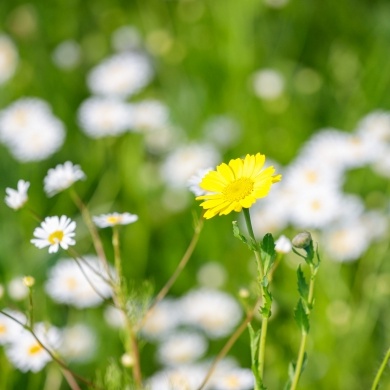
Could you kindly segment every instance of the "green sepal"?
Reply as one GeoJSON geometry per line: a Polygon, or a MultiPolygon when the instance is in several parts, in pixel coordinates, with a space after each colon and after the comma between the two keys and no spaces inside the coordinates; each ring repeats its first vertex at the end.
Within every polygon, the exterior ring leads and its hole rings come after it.
{"type": "Polygon", "coordinates": [[[241,233],[240,229],[239,229],[237,221],[233,221],[232,223],[233,227],[233,235],[245,244],[247,245],[249,249],[253,251],[257,250],[257,243],[251,242],[254,240],[249,240],[242,234],[241,233]]]}
{"type": "Polygon", "coordinates": [[[301,298],[300,298],[296,307],[294,311],[294,317],[301,331],[307,334],[309,331],[310,326],[309,323],[309,319],[307,314],[305,310],[304,304],[301,298]]]}
{"type": "Polygon", "coordinates": [[[272,295],[268,289],[268,287],[267,286],[263,286],[263,305],[260,309],[260,312],[263,317],[265,317],[269,318],[271,315],[272,295]]]}
{"type": "Polygon", "coordinates": [[[297,271],[297,281],[298,291],[301,298],[307,303],[309,291],[309,285],[308,285],[303,272],[301,268],[301,265],[299,265],[297,271]]]}
{"type": "Polygon", "coordinates": [[[275,243],[272,234],[268,233],[263,237],[263,238],[262,242],[260,244],[261,256],[264,268],[264,274],[267,275],[273,264],[276,258],[275,243]]]}

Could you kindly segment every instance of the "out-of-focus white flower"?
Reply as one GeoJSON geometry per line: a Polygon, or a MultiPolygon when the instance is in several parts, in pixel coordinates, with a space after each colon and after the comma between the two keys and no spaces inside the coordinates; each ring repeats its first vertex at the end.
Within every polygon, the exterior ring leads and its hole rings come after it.
{"type": "Polygon", "coordinates": [[[161,175],[165,182],[170,186],[177,188],[185,188],[190,177],[201,169],[205,169],[211,166],[215,166],[220,159],[219,153],[217,152],[215,148],[207,144],[206,145],[193,143],[178,148],[167,156],[161,167],[161,175]]]}
{"type": "Polygon", "coordinates": [[[59,351],[64,357],[73,361],[82,362],[88,361],[93,355],[96,349],[96,335],[92,329],[84,324],[79,323],[68,327],[62,330],[62,339],[61,344],[59,347],[59,351]]]}
{"type": "Polygon", "coordinates": [[[361,135],[361,136],[370,138],[379,142],[390,142],[390,112],[384,111],[374,111],[363,118],[359,123],[357,127],[357,134],[361,135]]]}
{"type": "Polygon", "coordinates": [[[194,332],[185,331],[181,331],[168,336],[158,347],[157,353],[158,359],[162,364],[172,366],[182,365],[191,363],[203,356],[207,349],[208,344],[204,336],[194,332]]]}
{"type": "MultiPolygon", "coordinates": [[[[77,264],[74,259],[61,259],[49,272],[49,276],[45,286],[45,290],[52,299],[57,302],[71,305],[80,308],[93,307],[97,306],[112,295],[112,290],[107,281],[109,277],[101,262],[95,256],[85,256],[83,260],[79,260],[77,264]]],[[[114,271],[110,270],[112,276],[114,271]]]]}
{"type": "Polygon", "coordinates": [[[133,122],[134,110],[133,106],[117,98],[109,97],[91,97],[83,102],[78,113],[78,118],[80,126],[84,133],[90,137],[95,139],[110,136],[119,136],[133,127],[133,122]]]}
{"type": "Polygon", "coordinates": [[[272,8],[281,8],[288,4],[289,0],[264,0],[265,4],[272,8]]]}
{"type": "Polygon", "coordinates": [[[169,125],[169,113],[168,109],[165,105],[160,102],[156,100],[146,100],[134,104],[133,109],[133,120],[132,124],[136,130],[145,132],[148,131],[157,131],[169,125]]]}
{"type": "Polygon", "coordinates": [[[292,249],[292,244],[291,242],[285,235],[281,235],[275,242],[275,251],[279,253],[284,254],[289,253],[292,249]]]}
{"type": "Polygon", "coordinates": [[[115,30],[112,35],[111,41],[113,48],[117,51],[125,51],[137,49],[141,44],[141,37],[139,32],[136,27],[132,26],[122,26],[115,30]]]}
{"type": "Polygon", "coordinates": [[[225,372],[220,372],[212,378],[212,385],[215,390],[249,390],[253,389],[254,385],[254,377],[252,371],[249,369],[238,368],[234,368],[225,372]]]}
{"type": "Polygon", "coordinates": [[[3,34],[0,34],[0,84],[2,84],[9,80],[15,73],[18,61],[18,55],[17,50],[14,44],[9,37],[3,34]]]}
{"type": "Polygon", "coordinates": [[[370,240],[378,240],[384,238],[387,232],[388,232],[389,224],[388,218],[381,211],[372,210],[364,213],[360,216],[360,220],[366,230],[370,240]]]}
{"type": "Polygon", "coordinates": [[[12,279],[7,285],[7,290],[8,294],[13,300],[20,301],[24,299],[28,296],[29,292],[29,290],[23,282],[23,277],[21,276],[17,276],[12,279]]]}
{"type": "Polygon", "coordinates": [[[134,214],[131,214],[127,212],[123,213],[119,213],[115,212],[113,213],[107,214],[103,214],[99,216],[96,216],[92,217],[94,223],[100,228],[113,227],[113,226],[130,224],[135,222],[138,220],[138,216],[134,214]]]}
{"type": "Polygon", "coordinates": [[[69,70],[74,68],[79,65],[81,58],[81,52],[80,45],[76,41],[72,40],[67,40],[60,43],[54,50],[52,54],[52,59],[55,64],[58,67],[62,69],[69,70]]]}
{"type": "Polygon", "coordinates": [[[87,82],[90,89],[93,93],[98,95],[115,96],[123,98],[130,96],[136,93],[148,84],[152,77],[152,68],[148,59],[145,55],[137,52],[125,52],[127,53],[118,54],[106,59],[92,69],[88,76],[87,82]]]}
{"type": "Polygon", "coordinates": [[[144,138],[147,149],[152,153],[157,154],[165,153],[175,149],[183,137],[183,131],[171,125],[166,126],[161,128],[156,131],[149,131],[144,134],[144,138]]]}
{"type": "Polygon", "coordinates": [[[365,251],[368,247],[370,243],[370,238],[366,229],[362,223],[358,220],[351,220],[344,223],[333,225],[324,231],[322,240],[324,249],[328,254],[330,258],[336,261],[345,262],[357,260],[365,251]]]}
{"type": "Polygon", "coordinates": [[[273,100],[281,96],[284,90],[284,79],[281,73],[276,70],[272,69],[261,69],[253,74],[253,88],[256,95],[260,98],[266,100],[273,100]]]}
{"type": "Polygon", "coordinates": [[[223,286],[227,278],[227,271],[220,262],[216,262],[212,261],[213,262],[208,262],[202,265],[199,269],[197,276],[197,280],[199,284],[205,287],[217,289],[223,286]]]}
{"type": "Polygon", "coordinates": [[[165,299],[158,303],[146,317],[141,330],[143,336],[148,339],[153,340],[162,340],[166,338],[166,335],[173,331],[182,321],[182,316],[179,302],[175,300],[171,299],[165,299]]]}
{"type": "Polygon", "coordinates": [[[190,191],[196,196],[206,195],[204,194],[208,193],[200,187],[200,183],[205,175],[210,171],[214,169],[210,166],[209,168],[203,169],[198,170],[197,172],[188,179],[187,184],[190,191]]]}
{"type": "MultiPolygon", "coordinates": [[[[182,366],[157,372],[157,373],[147,380],[148,389],[153,390],[195,390],[199,388],[207,372],[204,367],[197,365],[185,365],[187,366],[182,366]]],[[[205,389],[210,389],[210,386],[206,385],[205,389]]]]}
{"type": "Polygon", "coordinates": [[[52,114],[50,107],[47,103],[39,99],[33,98],[25,98],[15,102],[0,112],[0,140],[5,144],[16,159],[20,161],[39,161],[48,158],[62,146],[65,136],[65,131],[63,123],[52,114]]]}
{"type": "Polygon", "coordinates": [[[379,150],[377,155],[371,166],[372,166],[373,171],[379,175],[384,177],[386,178],[390,178],[390,145],[386,145],[380,150],[379,150]]]}
{"type": "Polygon", "coordinates": [[[208,120],[205,125],[203,131],[204,136],[206,140],[221,148],[226,148],[230,147],[235,144],[238,140],[241,134],[241,130],[236,120],[230,117],[226,116],[216,116],[208,120]]]}
{"type": "Polygon", "coordinates": [[[63,164],[59,164],[54,168],[50,168],[47,174],[44,179],[44,189],[47,195],[51,197],[60,192],[68,188],[76,182],[76,181],[85,179],[85,174],[81,169],[79,165],[74,165],[72,162],[68,161],[63,164]]]}
{"type": "Polygon", "coordinates": [[[30,183],[23,180],[19,180],[17,184],[17,189],[15,190],[11,188],[6,187],[6,192],[5,203],[11,208],[15,210],[22,208],[25,203],[26,203],[28,199],[27,192],[30,185],[30,183]]]}
{"type": "MultiPolygon", "coordinates": [[[[43,369],[48,362],[52,360],[51,356],[28,330],[23,329],[21,333],[9,344],[5,347],[6,356],[16,368],[23,372],[31,371],[33,372],[37,372],[43,369]]],[[[61,335],[58,329],[54,327],[46,328],[43,323],[39,323],[34,326],[34,332],[41,343],[50,350],[57,348],[60,342],[61,335]]]]}
{"type": "Polygon", "coordinates": [[[240,306],[236,300],[229,294],[220,291],[204,288],[191,291],[184,296],[181,300],[183,320],[187,323],[195,326],[203,330],[210,338],[218,338],[223,337],[231,333],[242,317],[242,311],[240,306]]]}
{"type": "Polygon", "coordinates": [[[64,215],[59,218],[58,216],[48,217],[41,223],[41,226],[36,228],[33,233],[34,237],[31,241],[34,245],[41,249],[49,246],[49,253],[54,253],[58,251],[60,246],[66,250],[70,246],[74,245],[76,240],[72,239],[75,235],[76,222],[64,215]]]}
{"type": "Polygon", "coordinates": [[[113,328],[124,328],[126,323],[126,318],[123,312],[123,311],[120,310],[113,306],[107,306],[104,310],[104,318],[108,325],[112,327],[113,328]]]}
{"type": "MultiPolygon", "coordinates": [[[[22,331],[24,329],[22,325],[0,312],[0,345],[4,345],[13,341],[22,331]]],[[[3,311],[11,316],[20,322],[24,325],[27,321],[26,316],[22,313],[14,310],[8,309],[3,309],[3,311]]]]}

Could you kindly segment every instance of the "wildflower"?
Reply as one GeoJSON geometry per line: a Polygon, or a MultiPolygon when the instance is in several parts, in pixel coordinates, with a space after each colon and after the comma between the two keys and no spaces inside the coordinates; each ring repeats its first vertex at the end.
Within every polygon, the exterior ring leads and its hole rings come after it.
{"type": "Polygon", "coordinates": [[[195,196],[199,196],[207,194],[207,191],[203,190],[200,186],[200,184],[203,178],[206,174],[212,170],[211,166],[210,168],[202,169],[199,170],[193,175],[188,179],[187,184],[189,189],[195,196]]]}
{"type": "Polygon", "coordinates": [[[12,319],[6,315],[0,312],[0,345],[4,345],[14,340],[22,332],[23,328],[21,324],[25,324],[27,321],[26,316],[22,313],[14,310],[8,309],[4,309],[3,311],[11,316],[21,323],[20,324],[12,319]]]}
{"type": "Polygon", "coordinates": [[[94,94],[108,96],[116,96],[122,98],[128,97],[136,93],[148,84],[152,77],[152,69],[147,57],[140,53],[132,52],[128,52],[115,55],[105,60],[99,64],[89,73],[87,81],[89,88],[94,94]]]}
{"type": "Polygon", "coordinates": [[[69,70],[73,69],[79,65],[81,60],[81,50],[80,46],[76,41],[72,40],[66,40],[57,45],[52,54],[52,59],[55,65],[60,69],[69,70]]]}
{"type": "Polygon", "coordinates": [[[290,252],[292,248],[292,244],[291,242],[286,236],[282,235],[275,241],[275,251],[282,254],[285,254],[290,252]]]}
{"type": "Polygon", "coordinates": [[[254,383],[254,377],[252,371],[249,369],[238,368],[234,368],[227,371],[219,373],[212,379],[213,388],[216,390],[249,390],[253,389],[254,383]]]}
{"type": "MultiPolygon", "coordinates": [[[[85,256],[83,261],[76,262],[74,259],[61,259],[49,272],[49,276],[45,286],[46,291],[51,298],[57,302],[71,305],[78,308],[95,307],[104,301],[105,298],[109,298],[112,294],[112,290],[107,281],[109,276],[99,260],[93,256],[85,256]]],[[[114,273],[111,269],[110,273],[114,273]]]]}
{"type": "Polygon", "coordinates": [[[227,164],[223,163],[216,168],[216,171],[211,171],[205,176],[200,184],[200,188],[214,193],[208,195],[198,196],[196,200],[206,200],[199,205],[208,211],[203,216],[208,219],[218,215],[226,215],[233,211],[240,212],[243,208],[249,208],[255,203],[257,199],[265,197],[269,192],[273,184],[281,180],[281,175],[273,175],[275,170],[273,166],[263,169],[265,160],[265,156],[258,153],[255,155],[246,155],[245,159],[240,158],[232,160],[227,164]]]}
{"type": "Polygon", "coordinates": [[[44,189],[46,193],[50,197],[68,188],[77,181],[85,178],[85,174],[81,169],[79,165],[73,165],[69,160],[63,164],[59,164],[54,168],[49,169],[47,174],[44,179],[44,189]]]}
{"type": "Polygon", "coordinates": [[[52,358],[45,348],[43,348],[42,344],[47,348],[52,349],[57,347],[60,342],[60,333],[58,329],[54,327],[51,327],[47,329],[43,323],[39,323],[34,326],[34,332],[38,339],[35,338],[30,331],[23,329],[20,333],[5,349],[6,355],[12,364],[18,369],[23,372],[31,371],[33,372],[37,372],[43,369],[52,358]]]}
{"type": "Polygon", "coordinates": [[[216,338],[223,337],[229,334],[239,322],[242,316],[242,311],[238,302],[230,295],[221,291],[207,288],[202,288],[197,290],[191,291],[180,300],[182,307],[183,317],[188,325],[193,325],[205,331],[208,336],[212,338],[216,338]]]}
{"type": "Polygon", "coordinates": [[[272,100],[276,99],[282,95],[284,88],[284,81],[283,77],[280,72],[272,69],[263,69],[256,72],[253,77],[253,88],[256,95],[260,98],[266,100],[272,100]]]}
{"type": "Polygon", "coordinates": [[[192,331],[181,331],[168,336],[159,346],[157,352],[158,358],[161,363],[167,365],[174,366],[191,363],[203,356],[207,349],[207,342],[204,336],[192,331]]]}
{"type": "Polygon", "coordinates": [[[117,98],[107,97],[92,97],[83,102],[78,112],[78,118],[81,128],[86,135],[95,139],[107,136],[118,136],[122,134],[133,127],[133,106],[117,98]]]}
{"type": "Polygon", "coordinates": [[[140,102],[139,102],[134,105],[134,112],[133,125],[136,130],[145,132],[148,131],[158,130],[167,126],[169,122],[169,113],[167,107],[160,102],[156,100],[145,100],[140,102]]]}
{"type": "Polygon", "coordinates": [[[39,161],[48,158],[62,146],[65,136],[65,129],[63,123],[52,114],[50,106],[44,100],[33,98],[24,98],[15,102],[3,110],[0,114],[0,140],[5,144],[16,159],[23,162],[30,161],[39,161]]]}
{"type": "Polygon", "coordinates": [[[6,189],[6,193],[5,202],[9,207],[15,210],[22,208],[25,203],[26,203],[28,199],[27,192],[30,185],[30,183],[23,180],[19,180],[17,184],[17,190],[12,189],[7,187],[6,189]]]}
{"type": "Polygon", "coordinates": [[[41,223],[41,226],[36,228],[33,233],[35,238],[30,241],[39,248],[44,248],[49,246],[49,253],[53,253],[57,252],[60,246],[66,250],[70,246],[75,244],[75,240],[71,238],[75,236],[74,231],[76,227],[76,223],[66,216],[64,215],[59,218],[58,216],[48,217],[41,223]]]}
{"type": "Polygon", "coordinates": [[[3,84],[11,78],[14,74],[17,66],[18,58],[18,54],[15,46],[13,42],[5,34],[0,34],[0,84],[3,84]]]}
{"type": "Polygon", "coordinates": [[[29,292],[28,288],[26,286],[23,281],[23,277],[22,276],[18,276],[9,281],[9,282],[7,286],[7,290],[8,294],[12,299],[16,301],[20,301],[24,299],[28,296],[29,292]]]}
{"type": "Polygon", "coordinates": [[[292,241],[292,245],[297,248],[306,248],[311,244],[312,240],[311,234],[308,232],[302,232],[300,233],[299,233],[294,237],[292,241]]]}
{"type": "Polygon", "coordinates": [[[95,216],[92,218],[94,222],[99,228],[112,227],[118,225],[125,225],[133,223],[137,221],[138,220],[138,216],[134,214],[131,214],[127,212],[123,213],[119,213],[116,212],[108,214],[103,214],[99,216],[95,216]]]}
{"type": "Polygon", "coordinates": [[[23,278],[23,282],[26,287],[30,288],[34,286],[35,282],[35,278],[31,276],[26,276],[23,278]]]}

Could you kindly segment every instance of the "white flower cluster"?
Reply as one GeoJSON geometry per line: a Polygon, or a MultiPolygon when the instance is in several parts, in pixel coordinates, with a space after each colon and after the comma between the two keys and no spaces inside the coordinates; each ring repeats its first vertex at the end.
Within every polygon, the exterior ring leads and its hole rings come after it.
{"type": "Polygon", "coordinates": [[[65,136],[65,129],[63,123],[57,118],[53,114],[49,105],[41,99],[33,98],[23,98],[13,103],[8,107],[0,111],[0,141],[5,144],[16,159],[23,162],[44,160],[53,154],[62,146],[65,136]]]}

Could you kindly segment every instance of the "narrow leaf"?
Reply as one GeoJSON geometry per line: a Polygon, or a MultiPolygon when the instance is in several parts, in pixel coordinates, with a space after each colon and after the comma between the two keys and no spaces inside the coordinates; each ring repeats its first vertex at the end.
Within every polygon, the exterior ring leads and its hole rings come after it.
{"type": "Polygon", "coordinates": [[[258,354],[259,342],[261,334],[261,330],[255,331],[251,325],[252,324],[248,324],[248,328],[250,337],[251,361],[251,367],[253,374],[255,378],[256,386],[256,388],[261,389],[262,387],[262,382],[258,369],[258,354]]]}
{"type": "Polygon", "coordinates": [[[276,256],[275,245],[274,240],[272,234],[268,233],[263,237],[263,239],[260,246],[264,267],[264,271],[265,275],[267,275],[273,264],[275,260],[276,256]]]}
{"type": "Polygon", "coordinates": [[[301,298],[306,302],[307,302],[309,290],[309,286],[306,280],[303,272],[301,268],[301,265],[299,265],[297,271],[297,279],[298,291],[300,295],[301,298]]]}
{"type": "Polygon", "coordinates": [[[266,286],[264,286],[263,289],[263,305],[260,309],[260,313],[261,313],[263,317],[265,317],[269,318],[271,315],[272,295],[266,286]]]}
{"type": "Polygon", "coordinates": [[[294,311],[294,317],[296,321],[302,332],[307,333],[309,332],[309,327],[310,329],[309,323],[309,319],[304,307],[302,300],[303,299],[299,299],[298,303],[294,311]]]}

